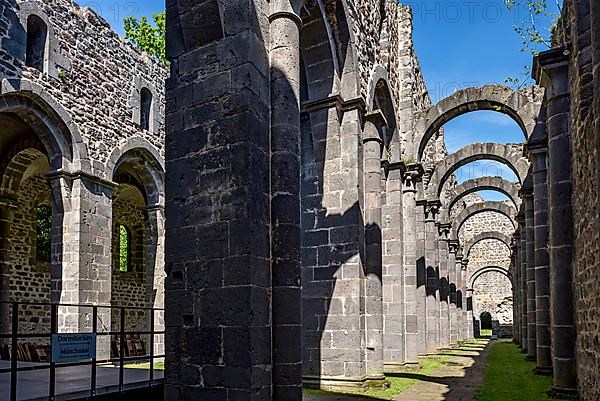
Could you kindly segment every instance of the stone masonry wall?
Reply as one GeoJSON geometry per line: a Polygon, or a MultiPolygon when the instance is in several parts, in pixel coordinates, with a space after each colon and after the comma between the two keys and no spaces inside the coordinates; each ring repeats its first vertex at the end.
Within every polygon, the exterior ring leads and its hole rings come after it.
{"type": "MultiPolygon", "coordinates": [[[[600,98],[600,88],[594,84],[592,72],[597,75],[599,66],[591,61],[594,50],[592,43],[590,1],[571,2],[566,1],[567,21],[570,31],[566,36],[571,38],[572,48],[570,67],[571,87],[571,132],[573,192],[572,204],[573,210],[575,254],[574,258],[575,290],[575,317],[577,337],[577,367],[580,395],[583,400],[595,400],[600,398],[600,387],[597,380],[600,374],[600,290],[600,216],[598,212],[600,207],[598,170],[599,156],[594,130],[598,130],[598,98],[600,98]]],[[[594,40],[598,40],[597,33],[600,27],[594,26],[596,33],[594,40]]],[[[598,62],[596,52],[594,62],[598,62]]],[[[598,18],[594,17],[597,25],[598,18]]]]}
{"type": "MultiPolygon", "coordinates": [[[[498,321],[497,334],[509,337],[512,333],[511,327],[513,322],[513,310],[512,287],[510,280],[504,275],[498,272],[487,272],[478,277],[473,286],[473,314],[475,319],[479,321],[479,315],[484,311],[490,312],[494,321],[498,321]]],[[[489,239],[480,241],[472,247],[468,256],[467,277],[467,283],[474,274],[484,267],[500,267],[509,270],[510,266],[510,251],[506,245],[498,240],[489,239]]],[[[498,231],[511,237],[514,232],[514,227],[509,218],[497,212],[483,212],[473,216],[464,223],[459,234],[461,244],[465,244],[478,234],[489,231],[498,231]]],[[[480,198],[476,193],[466,197],[464,204],[470,204],[480,198]]],[[[458,205],[458,214],[464,205],[458,205]]]]}
{"type": "MultiPolygon", "coordinates": [[[[10,270],[10,300],[21,302],[49,302],[51,291],[50,263],[37,260],[35,247],[36,227],[36,209],[40,204],[49,205],[50,189],[46,179],[38,174],[24,180],[21,185],[17,197],[19,208],[14,213],[10,234],[11,249],[10,270]]],[[[40,332],[47,332],[50,328],[50,319],[49,308],[35,305],[21,305],[19,309],[19,331],[23,333],[40,332]]]]}
{"type": "Polygon", "coordinates": [[[161,65],[135,50],[109,28],[108,23],[90,9],[79,7],[76,3],[66,0],[32,0],[27,2],[8,0],[0,4],[0,79],[26,78],[39,85],[69,113],[83,138],[96,171],[102,176],[102,166],[113,149],[127,138],[135,136],[144,138],[162,151],[164,144],[164,81],[167,75],[166,70],[161,65]],[[33,68],[25,67],[23,57],[24,53],[25,33],[17,13],[30,8],[38,9],[47,15],[49,23],[50,52],[55,51],[58,59],[64,58],[57,67],[57,74],[42,74],[33,68]],[[148,86],[154,97],[156,126],[154,131],[141,130],[134,120],[135,104],[131,103],[141,86],[148,86]]]}
{"type": "MultiPolygon", "coordinates": [[[[129,307],[146,307],[146,277],[145,256],[144,252],[146,223],[143,208],[139,200],[122,197],[118,191],[113,204],[112,271],[111,305],[129,307]],[[119,247],[120,225],[125,225],[131,233],[131,254],[130,271],[121,273],[119,262],[119,247]]],[[[149,316],[144,310],[126,309],[125,329],[129,331],[136,330],[136,331],[147,330],[149,320],[149,316]]],[[[115,329],[120,328],[120,310],[113,309],[111,326],[115,329]]]]}

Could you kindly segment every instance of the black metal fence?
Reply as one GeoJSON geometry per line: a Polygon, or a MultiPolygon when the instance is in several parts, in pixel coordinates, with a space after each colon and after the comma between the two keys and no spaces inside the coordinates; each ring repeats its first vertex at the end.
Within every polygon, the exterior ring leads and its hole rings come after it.
{"type": "MultiPolygon", "coordinates": [[[[17,401],[17,391],[19,387],[19,374],[25,372],[49,370],[48,387],[48,400],[53,401],[57,398],[56,377],[57,369],[80,366],[90,366],[91,372],[89,392],[84,396],[95,397],[98,391],[97,375],[99,366],[118,365],[118,385],[114,386],[112,391],[121,393],[126,390],[125,375],[125,365],[141,362],[149,362],[149,379],[142,385],[151,386],[162,383],[162,378],[155,378],[155,360],[164,358],[164,354],[155,354],[155,335],[162,335],[164,340],[164,330],[155,330],[157,312],[164,313],[164,309],[158,308],[106,306],[75,304],[23,302],[0,302],[3,310],[10,313],[10,333],[4,332],[6,328],[0,326],[0,343],[7,343],[10,364],[9,368],[0,367],[0,377],[4,374],[10,374],[10,401],[17,401]],[[48,361],[44,363],[19,364],[19,343],[24,340],[36,338],[45,338],[50,345],[53,334],[74,334],[69,331],[64,333],[59,330],[59,324],[60,308],[76,308],[83,310],[91,311],[91,326],[79,329],[79,333],[94,333],[98,340],[105,338],[109,348],[103,352],[108,353],[108,357],[102,358],[97,357],[88,360],[73,362],[57,363],[53,361],[51,344],[48,361]],[[19,327],[19,312],[30,307],[41,307],[50,311],[50,331],[20,333],[19,327]],[[128,311],[142,311],[149,314],[147,321],[147,330],[126,330],[128,311]],[[114,311],[118,311],[118,317],[119,321],[118,330],[108,329],[98,329],[99,311],[110,311],[109,320],[114,311]],[[136,353],[131,354],[126,348],[132,335],[138,338],[149,335],[149,345],[144,348],[143,356],[136,353]]],[[[90,312],[79,312],[79,319],[90,312]]]]}

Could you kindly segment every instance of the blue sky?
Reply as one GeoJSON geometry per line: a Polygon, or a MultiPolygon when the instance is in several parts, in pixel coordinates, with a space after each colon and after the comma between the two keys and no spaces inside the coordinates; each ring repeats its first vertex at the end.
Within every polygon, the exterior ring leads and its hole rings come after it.
{"type": "MultiPolygon", "coordinates": [[[[508,12],[502,0],[475,1],[471,0],[401,0],[401,2],[412,6],[414,17],[414,38],[416,50],[422,66],[423,74],[432,98],[436,102],[461,88],[494,83],[504,84],[506,77],[522,77],[526,66],[531,65],[532,53],[521,51],[522,43],[513,26],[529,15],[523,8],[508,12]]],[[[449,151],[453,152],[473,142],[489,142],[510,143],[523,142],[524,138],[519,127],[507,116],[493,112],[480,111],[462,116],[451,121],[445,126],[446,142],[449,151]]],[[[120,0],[79,0],[80,5],[89,6],[105,18],[118,33],[123,34],[122,21],[126,16],[148,16],[164,9],[164,0],[138,0],[134,1],[120,0]]],[[[501,164],[490,162],[478,162],[462,167],[457,174],[460,181],[486,175],[499,175],[512,181],[516,178],[512,172],[501,164]]],[[[504,199],[486,191],[485,199],[504,199]]],[[[545,19],[540,26],[549,26],[550,21],[545,19]]]]}

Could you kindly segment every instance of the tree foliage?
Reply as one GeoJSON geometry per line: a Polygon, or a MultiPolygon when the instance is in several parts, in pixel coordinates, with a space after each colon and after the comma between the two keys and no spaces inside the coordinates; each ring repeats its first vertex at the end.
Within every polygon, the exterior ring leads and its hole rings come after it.
{"type": "Polygon", "coordinates": [[[128,229],[123,225],[119,225],[119,268],[121,272],[128,272],[130,267],[130,235],[128,229]]]}
{"type": "Polygon", "coordinates": [[[166,29],[166,12],[162,12],[153,14],[154,25],[150,23],[147,17],[143,16],[139,19],[132,17],[128,17],[124,19],[125,38],[136,47],[140,50],[145,52],[152,57],[164,65],[167,65],[165,41],[166,29]]]}
{"type": "MultiPolygon", "coordinates": [[[[554,40],[562,41],[561,30],[555,30],[562,14],[562,7],[559,0],[516,0],[503,0],[508,10],[516,15],[518,22],[514,24],[514,29],[520,38],[522,43],[521,51],[535,54],[541,51],[551,48],[554,40]],[[554,35],[558,32],[558,36],[554,35]]],[[[526,65],[521,77],[508,77],[505,82],[519,89],[532,83],[531,76],[531,68],[526,65]]]]}
{"type": "Polygon", "coordinates": [[[36,208],[36,257],[38,261],[49,262],[51,261],[51,241],[52,219],[52,212],[50,207],[46,205],[41,205],[36,208]]]}

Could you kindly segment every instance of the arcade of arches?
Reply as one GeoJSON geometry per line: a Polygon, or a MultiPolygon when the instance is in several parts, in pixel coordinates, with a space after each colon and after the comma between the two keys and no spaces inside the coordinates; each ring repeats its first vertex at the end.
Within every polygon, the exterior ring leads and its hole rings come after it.
{"type": "MultiPolygon", "coordinates": [[[[511,339],[536,363],[536,373],[553,375],[553,391],[587,400],[600,399],[600,314],[598,253],[600,249],[600,10],[592,0],[566,0],[562,25],[569,44],[536,55],[533,69],[537,86],[517,91],[495,85],[463,89],[432,105],[413,45],[411,8],[394,0],[293,0],[167,1],[167,48],[171,73],[121,41],[98,15],[67,0],[9,0],[0,6],[0,331],[8,333],[15,318],[25,333],[49,326],[49,304],[60,303],[59,332],[89,331],[91,319],[84,306],[99,305],[98,323],[102,330],[145,330],[151,322],[166,335],[139,338],[138,344],[166,353],[165,400],[302,400],[302,386],[336,390],[381,384],[386,374],[418,363],[418,357],[478,336],[482,328],[511,339]],[[444,125],[470,112],[499,112],[510,117],[523,135],[521,144],[474,143],[450,154],[444,145],[444,125]],[[459,180],[460,169],[480,160],[503,164],[515,178],[484,176],[459,180]],[[505,201],[486,201],[480,191],[500,192],[505,201]],[[13,317],[10,302],[26,302],[13,317]],[[145,308],[162,308],[166,310],[151,318],[145,308]],[[115,49],[112,62],[105,61],[105,48],[115,49]]],[[[116,344],[105,343],[98,352],[114,356],[116,344]]]]}

